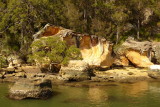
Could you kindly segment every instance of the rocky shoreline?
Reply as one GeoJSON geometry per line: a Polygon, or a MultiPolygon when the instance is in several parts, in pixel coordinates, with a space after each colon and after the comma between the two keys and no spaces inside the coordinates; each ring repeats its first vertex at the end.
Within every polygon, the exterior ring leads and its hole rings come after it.
{"type": "MultiPolygon", "coordinates": [[[[26,78],[27,79],[47,79],[52,81],[52,82],[57,84],[60,83],[65,82],[63,83],[70,82],[78,82],[82,81],[95,82],[120,82],[124,83],[135,82],[144,80],[155,79],[157,80],[160,79],[160,71],[148,70],[150,69],[144,68],[127,67],[108,69],[110,70],[105,71],[93,70],[87,71],[79,70],[72,71],[72,72],[67,69],[68,73],[66,72],[60,71],[60,73],[42,73],[42,72],[38,67],[34,66],[22,66],[24,67],[14,68],[7,68],[1,69],[0,74],[0,82],[8,82],[13,83],[20,79],[26,78]]],[[[73,68],[68,67],[71,69],[73,68]]]]}
{"type": "Polygon", "coordinates": [[[52,85],[59,85],[76,87],[103,86],[107,85],[107,83],[132,83],[140,81],[156,80],[160,80],[160,71],[158,70],[150,70],[146,68],[125,67],[121,67],[109,69],[105,71],[95,70],[97,69],[91,69],[88,64],[82,61],[72,61],[65,67],[61,67],[60,72],[58,73],[42,73],[41,69],[35,66],[31,66],[13,67],[4,68],[0,70],[0,82],[5,82],[14,83],[14,84],[10,89],[8,96],[12,99],[20,100],[28,98],[35,99],[45,99],[50,98],[53,94],[54,96],[54,92],[52,92],[52,85]]]}

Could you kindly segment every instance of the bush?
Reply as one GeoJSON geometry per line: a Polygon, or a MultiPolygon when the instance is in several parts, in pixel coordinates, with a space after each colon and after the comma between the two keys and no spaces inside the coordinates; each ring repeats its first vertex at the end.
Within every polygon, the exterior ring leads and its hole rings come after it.
{"type": "Polygon", "coordinates": [[[32,54],[30,55],[29,56],[29,61],[32,62],[37,62],[41,65],[42,64],[52,64],[50,63],[62,64],[66,65],[67,64],[69,60],[74,60],[81,59],[81,57],[80,50],[74,46],[67,46],[65,42],[63,41],[58,37],[48,37],[46,38],[41,38],[38,40],[34,41],[31,45],[32,50],[32,54]]]}
{"type": "Polygon", "coordinates": [[[6,66],[7,64],[6,58],[4,56],[0,55],[0,68],[2,68],[6,66]]]}

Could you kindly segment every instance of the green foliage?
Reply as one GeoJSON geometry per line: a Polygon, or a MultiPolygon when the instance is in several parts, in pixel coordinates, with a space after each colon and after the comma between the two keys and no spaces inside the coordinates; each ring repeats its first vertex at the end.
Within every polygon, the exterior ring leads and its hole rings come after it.
{"type": "Polygon", "coordinates": [[[2,36],[3,40],[3,46],[11,52],[11,53],[14,52],[25,54],[29,53],[28,52],[28,47],[29,49],[31,42],[32,44],[32,35],[39,29],[43,26],[48,23],[59,24],[57,25],[61,24],[59,20],[64,17],[60,16],[62,8],[61,10],[59,5],[60,3],[59,1],[43,0],[11,0],[3,1],[5,0],[0,0],[0,36],[2,36]],[[59,9],[58,11],[55,9],[59,9]]]}
{"type": "Polygon", "coordinates": [[[157,34],[155,39],[154,40],[154,41],[159,42],[160,42],[160,33],[158,34],[157,34]]]}
{"type": "Polygon", "coordinates": [[[0,68],[5,67],[7,64],[6,58],[4,56],[0,55],[0,68]]]}
{"type": "Polygon", "coordinates": [[[160,18],[160,0],[0,0],[0,49],[5,49],[9,53],[18,53],[26,55],[30,52],[28,50],[32,42],[32,35],[44,26],[45,24],[50,23],[56,25],[61,26],[75,30],[77,32],[85,33],[89,33],[104,37],[112,41],[117,43],[123,39],[133,35],[140,40],[158,40],[160,32],[160,26],[159,22],[160,18]],[[127,25],[133,26],[131,27],[127,25]]]}
{"type": "Polygon", "coordinates": [[[64,65],[68,63],[69,60],[74,60],[81,59],[81,57],[80,50],[74,46],[72,46],[68,47],[65,42],[61,41],[59,37],[50,37],[46,38],[42,38],[33,42],[31,46],[33,53],[32,55],[29,55],[29,60],[32,61],[36,60],[38,63],[42,64],[47,63],[45,64],[55,63],[60,64],[64,64],[64,65]]]}

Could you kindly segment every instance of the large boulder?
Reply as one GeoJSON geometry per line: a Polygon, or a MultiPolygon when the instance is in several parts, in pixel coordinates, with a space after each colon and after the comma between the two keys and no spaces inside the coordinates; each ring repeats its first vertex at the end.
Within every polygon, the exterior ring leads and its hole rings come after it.
{"type": "Polygon", "coordinates": [[[151,65],[149,68],[148,72],[148,76],[155,79],[160,79],[160,65],[151,65]]]}
{"type": "Polygon", "coordinates": [[[153,53],[152,56],[153,54],[152,58],[155,63],[160,64],[160,42],[154,42],[153,44],[152,42],[152,47],[153,53]]]}
{"type": "Polygon", "coordinates": [[[125,41],[125,42],[115,48],[114,50],[117,56],[122,56],[118,58],[127,58],[127,59],[125,59],[126,64],[123,64],[124,61],[122,62],[122,59],[119,59],[122,63],[121,65],[125,65],[129,64],[127,62],[129,61],[130,62],[134,65],[138,67],[149,67],[150,65],[154,65],[153,64],[150,60],[149,58],[150,56],[152,45],[152,43],[148,41],[139,42],[139,41],[134,40],[134,38],[130,37],[125,41]],[[128,61],[126,60],[128,59],[128,61]]]}
{"type": "Polygon", "coordinates": [[[149,67],[150,65],[154,65],[153,64],[149,59],[146,54],[140,54],[138,51],[130,50],[126,52],[126,56],[129,60],[130,61],[135,65],[139,67],[149,67]]]}
{"type": "Polygon", "coordinates": [[[40,79],[21,79],[17,81],[10,89],[9,94],[9,98],[19,100],[30,98],[41,99],[45,99],[50,97],[51,95],[52,97],[52,85],[50,80],[40,79]]]}
{"type": "Polygon", "coordinates": [[[83,61],[79,60],[71,60],[68,65],[69,66],[62,66],[60,70],[60,72],[59,72],[61,77],[65,79],[63,80],[74,81],[86,80],[90,79],[89,70],[89,65],[83,61]]]}

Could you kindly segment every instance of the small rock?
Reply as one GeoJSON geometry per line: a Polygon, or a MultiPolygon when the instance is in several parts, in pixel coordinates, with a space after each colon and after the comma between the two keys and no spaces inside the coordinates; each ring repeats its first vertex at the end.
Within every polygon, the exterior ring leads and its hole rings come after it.
{"type": "Polygon", "coordinates": [[[14,74],[5,74],[4,77],[6,78],[15,76],[15,72],[14,74]]]}
{"type": "Polygon", "coordinates": [[[13,67],[8,67],[7,70],[6,74],[7,72],[7,74],[14,73],[15,72],[15,68],[13,67]]]}
{"type": "Polygon", "coordinates": [[[23,72],[19,72],[14,75],[17,77],[26,77],[25,73],[23,72]]]}
{"type": "Polygon", "coordinates": [[[26,77],[29,78],[31,78],[36,77],[37,73],[26,73],[26,77]]]}
{"type": "Polygon", "coordinates": [[[42,72],[40,68],[36,66],[23,66],[21,67],[24,72],[29,73],[41,73],[42,72]]]}
{"type": "Polygon", "coordinates": [[[135,73],[131,72],[128,72],[128,75],[133,75],[135,73]]]}
{"type": "Polygon", "coordinates": [[[23,71],[22,68],[19,68],[15,69],[15,72],[22,72],[23,71]]]}
{"type": "Polygon", "coordinates": [[[39,73],[34,76],[36,77],[40,77],[44,78],[46,74],[44,73],[39,73]]]}
{"type": "Polygon", "coordinates": [[[152,65],[149,67],[148,76],[155,79],[160,79],[160,65],[152,65]]]}

